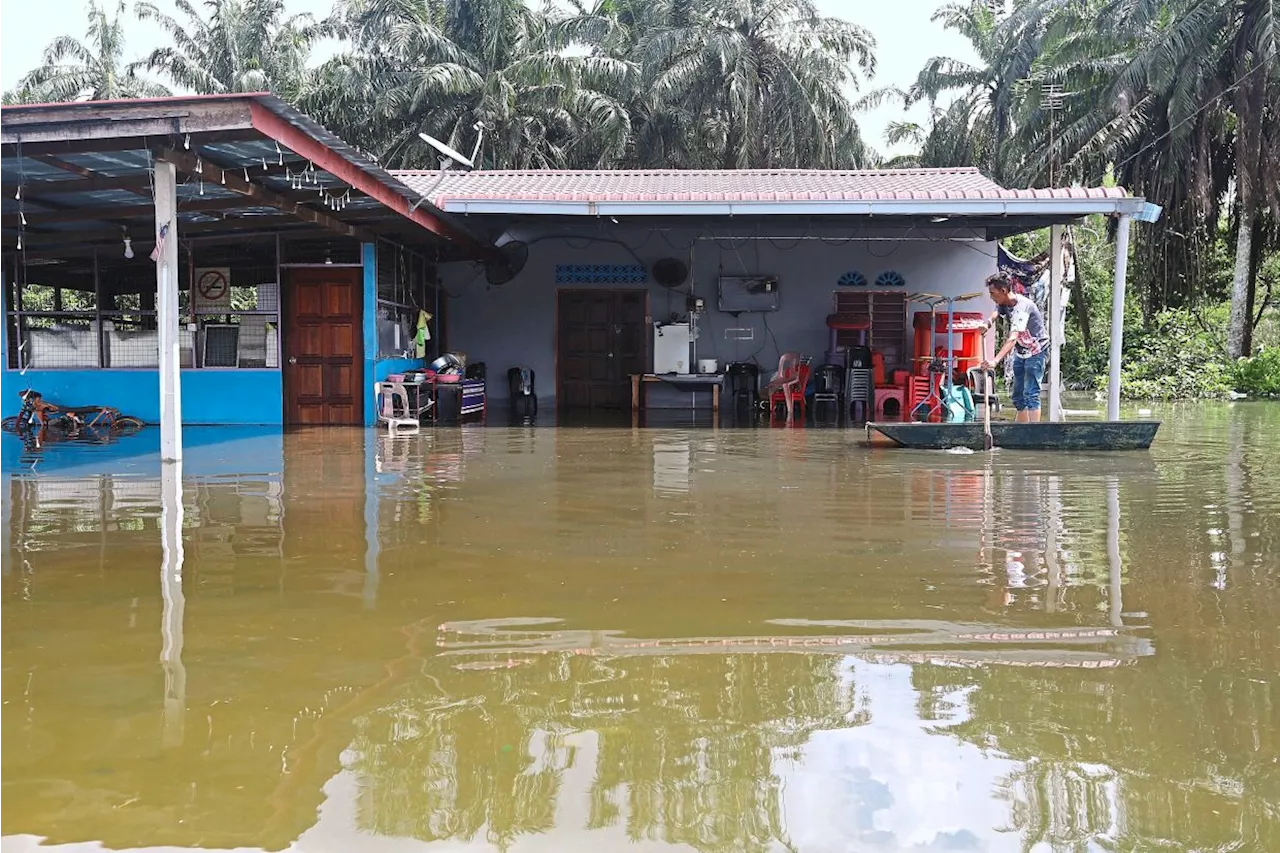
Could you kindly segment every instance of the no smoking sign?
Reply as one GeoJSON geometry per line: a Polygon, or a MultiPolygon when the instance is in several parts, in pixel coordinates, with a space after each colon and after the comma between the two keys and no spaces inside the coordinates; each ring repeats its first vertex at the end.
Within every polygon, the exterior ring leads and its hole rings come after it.
{"type": "Polygon", "coordinates": [[[230,268],[197,268],[194,273],[193,305],[196,311],[207,311],[212,309],[225,310],[230,309],[230,268]]]}

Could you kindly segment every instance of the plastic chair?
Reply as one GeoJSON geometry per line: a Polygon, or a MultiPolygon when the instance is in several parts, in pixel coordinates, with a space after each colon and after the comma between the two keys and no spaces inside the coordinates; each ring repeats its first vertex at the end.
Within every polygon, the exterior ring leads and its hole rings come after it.
{"type": "Polygon", "coordinates": [[[836,420],[839,421],[844,395],[843,382],[845,370],[841,366],[833,364],[824,364],[815,373],[815,391],[813,398],[815,409],[815,420],[817,420],[823,403],[834,403],[836,420]]]}
{"type": "Polygon", "coordinates": [[[410,413],[409,396],[404,384],[399,382],[374,382],[374,392],[378,421],[387,424],[389,433],[395,432],[404,427],[411,427],[414,432],[420,428],[419,419],[410,413]]]}
{"type": "Polygon", "coordinates": [[[875,414],[877,421],[887,421],[893,419],[902,419],[906,409],[905,402],[906,393],[904,389],[894,386],[883,386],[875,388],[875,414]]]}
{"type": "Polygon", "coordinates": [[[788,423],[794,421],[794,404],[798,401],[801,407],[801,418],[805,417],[807,413],[805,390],[812,370],[799,353],[790,352],[781,354],[778,371],[765,387],[771,418],[779,402],[786,405],[788,423]]]}
{"type": "Polygon", "coordinates": [[[848,416],[851,423],[863,423],[870,419],[874,400],[874,394],[873,371],[869,368],[850,368],[846,374],[846,388],[845,397],[848,407],[848,416]]]}
{"type": "Polygon", "coordinates": [[[987,374],[990,378],[991,395],[984,396],[983,370],[979,367],[972,367],[967,370],[967,383],[971,391],[972,398],[975,405],[991,406],[992,414],[1000,413],[1000,401],[998,396],[995,392],[995,373],[994,369],[987,370],[987,374]]]}

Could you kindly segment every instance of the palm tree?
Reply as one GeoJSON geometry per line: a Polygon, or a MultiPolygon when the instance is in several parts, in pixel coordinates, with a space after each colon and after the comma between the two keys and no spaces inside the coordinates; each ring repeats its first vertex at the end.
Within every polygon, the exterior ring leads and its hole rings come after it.
{"type": "Polygon", "coordinates": [[[907,106],[925,99],[935,111],[935,123],[929,137],[941,136],[933,144],[940,154],[954,158],[950,161],[931,162],[927,165],[976,165],[984,168],[997,182],[1008,183],[1016,169],[1017,153],[1006,150],[1015,130],[1014,118],[1020,93],[1019,82],[1027,77],[1040,50],[1041,30],[1035,17],[1000,23],[987,0],[972,0],[968,3],[947,3],[937,10],[931,19],[961,34],[970,42],[980,61],[977,65],[949,57],[934,57],[928,60],[905,96],[907,106]],[[946,95],[958,96],[940,116],[936,115],[937,102],[946,95]]]}
{"type": "Polygon", "coordinates": [[[126,10],[122,0],[115,9],[115,15],[109,17],[107,9],[90,0],[85,41],[66,34],[55,39],[45,49],[40,65],[23,77],[14,91],[6,94],[6,102],[52,102],[162,96],[168,94],[167,90],[138,76],[133,69],[123,63],[125,41],[121,15],[126,10]]]}
{"type": "Polygon", "coordinates": [[[160,72],[180,88],[200,93],[217,93],[271,91],[287,99],[296,99],[303,87],[310,47],[317,33],[309,14],[285,17],[283,0],[204,0],[209,12],[207,19],[187,0],[174,0],[183,21],[164,13],[152,2],[138,2],[135,12],[140,20],[154,20],[167,34],[172,44],[155,50],[134,65],[160,72]]]}
{"type": "Polygon", "coordinates": [[[380,151],[390,165],[419,165],[434,161],[435,153],[417,137],[421,131],[468,151],[480,125],[484,126],[483,166],[513,168],[565,167],[586,160],[594,144],[617,150],[625,146],[631,130],[625,107],[608,92],[623,89],[633,67],[612,57],[575,55],[564,51],[549,15],[530,9],[520,0],[353,0],[337,9],[331,25],[350,39],[352,50],[326,63],[303,102],[317,107],[318,118],[352,134],[354,139],[380,151]]]}
{"type": "Polygon", "coordinates": [[[856,88],[861,74],[874,74],[874,37],[864,28],[843,20],[820,16],[812,0],[668,0],[672,23],[643,38],[639,46],[647,76],[652,71],[652,87],[647,87],[653,120],[669,124],[688,139],[680,165],[695,167],[850,167],[864,164],[871,156],[863,144],[847,90],[856,88]]]}

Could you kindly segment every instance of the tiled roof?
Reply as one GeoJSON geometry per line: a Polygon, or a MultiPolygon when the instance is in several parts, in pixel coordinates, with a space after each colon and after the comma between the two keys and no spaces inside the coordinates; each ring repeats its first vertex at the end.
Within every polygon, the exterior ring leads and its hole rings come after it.
{"type": "Polygon", "coordinates": [[[391,173],[439,207],[448,211],[450,202],[475,201],[632,202],[737,202],[764,203],[853,201],[1083,199],[1124,198],[1128,194],[1120,188],[1005,189],[970,167],[958,168],[838,171],[834,170],[554,170],[502,171],[395,171],[391,173]]]}

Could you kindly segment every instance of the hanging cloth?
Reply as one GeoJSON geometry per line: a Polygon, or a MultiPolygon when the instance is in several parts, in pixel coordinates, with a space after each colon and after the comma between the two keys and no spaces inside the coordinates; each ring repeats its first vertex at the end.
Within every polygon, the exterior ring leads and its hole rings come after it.
{"type": "Polygon", "coordinates": [[[431,337],[428,325],[433,315],[421,309],[418,314],[416,333],[414,337],[415,351],[415,357],[421,359],[425,357],[426,353],[426,346],[431,337]]]}

